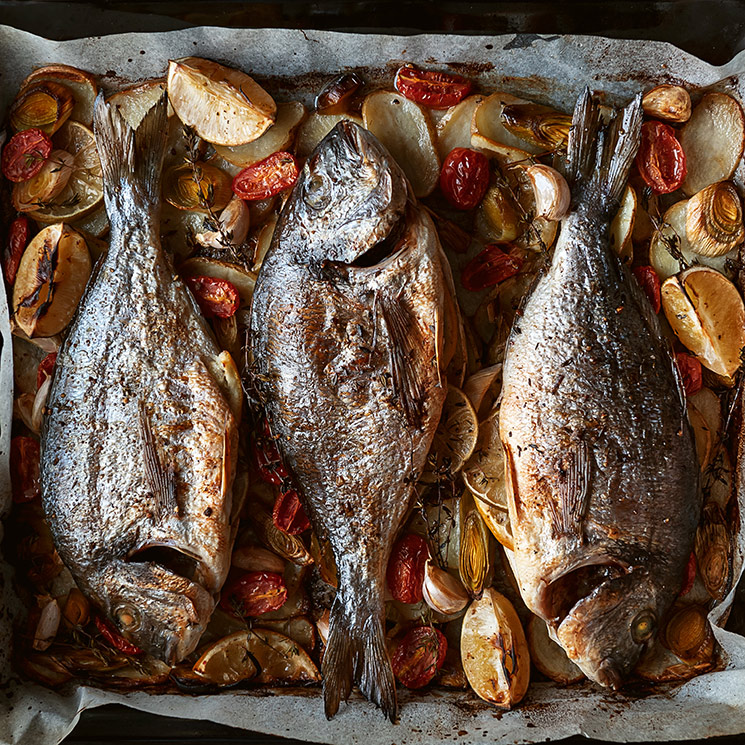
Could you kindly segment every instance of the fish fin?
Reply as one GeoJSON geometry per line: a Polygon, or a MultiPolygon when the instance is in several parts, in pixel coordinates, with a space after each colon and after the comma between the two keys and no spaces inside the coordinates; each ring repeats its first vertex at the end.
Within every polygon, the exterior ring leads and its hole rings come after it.
{"type": "Polygon", "coordinates": [[[340,701],[348,699],[352,686],[356,682],[365,697],[382,709],[385,716],[395,723],[397,716],[397,706],[395,682],[389,657],[386,649],[384,625],[379,612],[366,613],[355,605],[352,613],[347,612],[346,607],[339,593],[331,607],[328,642],[322,663],[324,704],[326,717],[330,719],[337,713],[340,701]]]}
{"type": "Polygon", "coordinates": [[[143,443],[145,472],[145,477],[147,485],[154,497],[156,506],[155,514],[157,519],[174,514],[178,516],[179,510],[176,495],[173,467],[164,467],[156,449],[150,421],[144,403],[140,401],[139,414],[140,431],[143,443]]]}
{"type": "Polygon", "coordinates": [[[601,211],[605,215],[612,216],[618,209],[629,171],[637,152],[641,139],[642,107],[640,93],[627,107],[615,112],[607,128],[602,129],[599,105],[593,101],[589,89],[585,88],[576,105],[569,136],[567,158],[567,172],[573,187],[573,198],[576,205],[582,204],[601,211]]]}
{"type": "Polygon", "coordinates": [[[420,427],[424,414],[425,389],[417,373],[417,367],[413,363],[422,347],[421,334],[417,320],[406,303],[398,296],[381,293],[379,299],[382,317],[388,332],[389,342],[388,350],[394,394],[401,404],[405,418],[410,425],[420,427]]]}
{"type": "Polygon", "coordinates": [[[557,507],[553,513],[556,528],[558,535],[580,535],[582,524],[589,502],[591,471],[590,446],[583,440],[579,440],[557,463],[559,473],[557,495],[557,507]]]}
{"type": "Polygon", "coordinates": [[[98,94],[94,111],[94,131],[98,153],[102,169],[104,192],[107,205],[113,205],[109,212],[122,210],[127,207],[145,207],[150,214],[160,201],[160,180],[167,135],[167,100],[165,92],[147,113],[134,131],[116,108],[105,101],[102,92],[98,94]]]}

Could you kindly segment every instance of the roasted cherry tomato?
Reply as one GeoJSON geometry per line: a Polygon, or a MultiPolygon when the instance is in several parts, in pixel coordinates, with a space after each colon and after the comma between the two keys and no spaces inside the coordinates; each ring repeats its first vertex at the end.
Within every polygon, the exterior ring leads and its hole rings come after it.
{"type": "Polygon", "coordinates": [[[228,318],[235,314],[240,304],[240,296],[235,286],[229,281],[206,276],[186,277],[186,282],[194,295],[199,306],[205,317],[210,318],[216,317],[221,318],[228,318]]]}
{"type": "Polygon", "coordinates": [[[403,638],[397,647],[391,659],[392,668],[397,679],[405,686],[412,689],[421,688],[429,683],[443,664],[447,650],[447,642],[445,637],[439,630],[429,626],[419,626],[410,630],[403,638]]]}
{"type": "Polygon", "coordinates": [[[220,604],[223,609],[237,616],[254,617],[270,611],[278,610],[287,600],[287,590],[282,575],[272,572],[248,572],[229,583],[222,593],[220,604]]]}
{"type": "Polygon", "coordinates": [[[299,169],[295,157],[290,153],[282,151],[277,151],[263,160],[249,166],[236,175],[233,181],[233,191],[241,199],[252,201],[256,201],[270,198],[291,187],[295,184],[299,175],[299,169]]]}
{"type": "Polygon", "coordinates": [[[15,279],[22,256],[30,238],[30,222],[24,215],[16,218],[11,222],[8,233],[7,243],[3,252],[2,261],[3,274],[8,285],[12,285],[15,279]]]}
{"type": "Polygon", "coordinates": [[[307,530],[310,526],[309,520],[300,501],[298,493],[295,489],[290,489],[282,492],[276,498],[273,510],[273,522],[278,529],[290,535],[297,535],[307,530]]]}
{"type": "Polygon", "coordinates": [[[55,351],[45,356],[39,365],[37,372],[37,389],[44,383],[46,379],[52,376],[53,370],[56,363],[57,355],[55,351]]]}
{"type": "Polygon", "coordinates": [[[703,386],[702,373],[702,365],[696,358],[689,354],[682,352],[675,355],[676,363],[681,374],[686,395],[689,397],[700,391],[703,386]]]}
{"type": "Polygon", "coordinates": [[[289,473],[282,462],[278,451],[273,441],[263,438],[254,442],[252,446],[255,460],[259,475],[266,482],[276,486],[282,486],[285,481],[289,478],[289,473]]]}
{"type": "Polygon", "coordinates": [[[685,569],[683,581],[679,596],[684,596],[692,589],[695,579],[697,568],[696,556],[694,551],[691,551],[691,553],[685,569]]]}
{"type": "Polygon", "coordinates": [[[40,457],[40,445],[35,439],[25,436],[13,437],[10,444],[10,472],[13,501],[18,504],[32,501],[40,496],[40,473],[39,469],[40,457]]]}
{"type": "Polygon", "coordinates": [[[38,129],[27,129],[16,134],[10,139],[3,149],[2,154],[1,167],[3,175],[12,182],[22,182],[30,179],[38,173],[48,158],[52,150],[52,141],[45,133],[38,129]]]}
{"type": "Polygon", "coordinates": [[[661,285],[659,277],[653,267],[649,266],[636,266],[632,271],[638,282],[646,294],[655,314],[659,313],[661,308],[661,285]]]}
{"type": "Polygon", "coordinates": [[[461,275],[461,283],[464,288],[471,291],[479,291],[497,284],[517,274],[523,265],[523,258],[507,253],[497,244],[489,244],[463,268],[461,275]]]}
{"type": "Polygon", "coordinates": [[[441,191],[451,205],[460,210],[467,210],[474,209],[481,201],[489,185],[489,166],[487,157],[480,152],[467,148],[455,148],[447,156],[442,166],[439,183],[441,191]]]}
{"type": "Polygon", "coordinates": [[[636,159],[637,166],[644,181],[655,193],[661,194],[675,191],[685,179],[687,172],[685,153],[676,136],[675,131],[671,126],[658,121],[647,121],[642,126],[641,144],[636,159]]]}
{"type": "Polygon", "coordinates": [[[319,113],[326,114],[342,113],[347,109],[349,102],[352,97],[362,85],[363,81],[357,74],[352,72],[342,74],[331,81],[320,91],[315,100],[315,108],[319,113]]]}
{"type": "Polygon", "coordinates": [[[412,534],[406,534],[394,544],[388,563],[386,576],[390,592],[394,599],[403,603],[412,604],[420,602],[423,598],[422,587],[425,570],[425,566],[429,553],[426,541],[419,536],[412,534]]]}
{"type": "Polygon", "coordinates": [[[122,636],[108,620],[100,616],[96,616],[94,621],[97,628],[108,644],[117,650],[127,655],[136,656],[144,654],[143,650],[122,636]]]}
{"type": "Polygon", "coordinates": [[[408,65],[402,67],[397,71],[394,83],[397,90],[405,97],[420,104],[437,109],[446,109],[460,102],[472,89],[471,81],[459,75],[441,72],[421,70],[413,66],[408,65]]]}

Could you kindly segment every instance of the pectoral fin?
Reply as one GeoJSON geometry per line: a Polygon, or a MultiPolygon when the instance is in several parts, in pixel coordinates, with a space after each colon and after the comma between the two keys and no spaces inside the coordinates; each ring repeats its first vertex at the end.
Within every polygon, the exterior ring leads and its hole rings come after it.
{"type": "Polygon", "coordinates": [[[179,516],[179,508],[177,500],[173,466],[164,466],[155,445],[151,425],[144,403],[140,401],[139,416],[140,433],[143,443],[145,474],[146,483],[155,500],[155,517],[159,520],[168,515],[174,515],[179,516]]]}
{"type": "Polygon", "coordinates": [[[572,445],[557,461],[556,489],[554,507],[554,516],[555,528],[558,535],[571,535],[582,536],[582,525],[589,503],[591,472],[590,447],[585,441],[581,440],[572,445]]]}

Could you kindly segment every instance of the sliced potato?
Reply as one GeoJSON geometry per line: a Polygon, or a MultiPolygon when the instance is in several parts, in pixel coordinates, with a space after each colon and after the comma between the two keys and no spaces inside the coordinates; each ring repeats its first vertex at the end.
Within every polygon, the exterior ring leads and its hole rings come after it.
{"type": "Polygon", "coordinates": [[[13,303],[15,321],[28,336],[50,337],[62,331],[72,319],[81,298],[91,271],[91,259],[86,243],[80,234],[62,222],[45,228],[34,237],[24,251],[13,288],[13,303]]]}
{"type": "Polygon", "coordinates": [[[525,104],[530,102],[503,92],[496,92],[482,100],[474,111],[472,122],[472,135],[479,135],[488,141],[530,154],[535,154],[545,151],[545,149],[517,136],[505,128],[502,123],[502,111],[505,105],[518,104],[525,104]]]}
{"type": "Polygon", "coordinates": [[[704,95],[693,111],[690,118],[680,131],[680,141],[686,156],[687,176],[681,187],[686,194],[693,195],[712,183],[730,178],[742,157],[745,140],[745,120],[742,109],[735,99],[725,93],[711,92],[704,95]]]}
{"type": "Polygon", "coordinates": [[[430,484],[436,483],[439,479],[451,477],[460,471],[465,461],[469,458],[475,447],[478,435],[478,423],[475,411],[466,395],[459,389],[453,386],[449,386],[440,421],[434,437],[426,465],[421,477],[422,482],[430,484]]]}
{"type": "Polygon", "coordinates": [[[474,112],[476,108],[485,98],[480,95],[471,95],[447,111],[437,124],[438,153],[443,161],[454,148],[471,148],[471,129],[474,112]]]}
{"type": "Polygon", "coordinates": [[[706,469],[710,462],[714,443],[714,436],[706,420],[690,400],[687,403],[687,412],[690,424],[693,430],[697,454],[699,463],[702,470],[706,469]]]}
{"type": "Polygon", "coordinates": [[[325,136],[341,121],[351,121],[363,127],[362,118],[348,113],[324,114],[312,112],[299,127],[296,142],[296,152],[299,157],[308,157],[325,136]]]}
{"type": "Polygon", "coordinates": [[[538,670],[553,681],[562,685],[568,685],[581,681],[585,677],[581,670],[571,661],[562,647],[550,638],[547,626],[544,620],[536,616],[532,616],[527,627],[527,639],[529,647],[531,660],[538,670]]]}
{"type": "MultiPolygon", "coordinates": [[[[132,129],[136,129],[147,113],[157,102],[166,90],[166,79],[156,79],[137,84],[121,90],[111,95],[108,101],[125,119],[132,129]]],[[[174,116],[173,108],[168,104],[168,116],[174,116]]]]}
{"type": "Polygon", "coordinates": [[[178,117],[184,124],[194,128],[198,135],[212,144],[230,146],[242,145],[258,139],[275,121],[277,107],[271,96],[248,75],[238,70],[224,66],[212,61],[194,57],[170,60],[167,82],[169,99],[178,117]]]}
{"type": "Polygon", "coordinates": [[[237,289],[241,298],[241,303],[249,305],[256,281],[256,274],[235,264],[204,257],[191,257],[178,268],[182,277],[208,276],[213,277],[231,282],[237,289]]]}
{"type": "Polygon", "coordinates": [[[365,99],[362,108],[363,125],[374,134],[390,152],[408,178],[416,197],[425,197],[434,190],[439,178],[440,164],[437,152],[435,130],[427,110],[397,93],[385,91],[378,91],[368,95],[365,99]]]}
{"type": "Polygon", "coordinates": [[[494,157],[500,165],[507,165],[523,161],[527,162],[532,158],[531,154],[526,151],[516,147],[508,145],[489,139],[477,131],[472,133],[471,142],[471,147],[494,157]]]}
{"type": "Polygon", "coordinates": [[[98,92],[98,88],[95,77],[90,73],[71,66],[60,64],[54,64],[39,68],[30,74],[21,85],[21,91],[30,84],[46,81],[51,81],[61,83],[72,90],[75,100],[71,115],[71,119],[81,122],[89,126],[92,124],[95,101],[98,92]]]}
{"type": "Polygon", "coordinates": [[[78,121],[68,120],[55,135],[55,145],[60,149],[73,155],[72,171],[63,190],[50,201],[32,211],[27,211],[28,216],[40,222],[49,223],[61,221],[70,222],[88,215],[97,209],[102,204],[103,198],[102,172],[93,132],[78,121]]]}
{"type": "Polygon", "coordinates": [[[218,154],[236,166],[245,167],[264,159],[275,152],[289,149],[292,145],[298,128],[306,115],[306,109],[301,102],[278,103],[275,123],[266,132],[257,139],[244,145],[238,146],[226,146],[216,145],[215,149],[218,154]]]}
{"type": "Polygon", "coordinates": [[[720,273],[707,267],[694,267],[668,279],[661,285],[662,306],[668,321],[676,335],[685,346],[698,357],[702,364],[727,380],[731,380],[741,363],[741,352],[745,344],[745,310],[742,299],[734,285],[720,273]]]}
{"type": "Polygon", "coordinates": [[[718,440],[722,426],[722,409],[719,397],[711,388],[703,387],[696,393],[688,397],[688,401],[694,405],[703,418],[715,441],[718,440]]]}
{"type": "Polygon", "coordinates": [[[621,205],[611,225],[611,247],[624,262],[630,262],[633,257],[633,248],[632,237],[637,209],[637,198],[635,190],[631,186],[627,185],[622,196],[621,205]]]}
{"type": "Polygon", "coordinates": [[[649,256],[651,265],[663,281],[674,274],[678,273],[682,268],[679,261],[670,253],[670,246],[674,245],[680,253],[685,262],[689,265],[699,264],[713,268],[732,279],[732,275],[728,259],[736,258],[736,250],[721,256],[702,256],[695,253],[688,239],[686,231],[687,208],[689,200],[683,200],[670,207],[664,215],[661,229],[654,232],[650,245],[649,256]]]}
{"type": "Polygon", "coordinates": [[[250,632],[244,631],[238,631],[211,644],[201,655],[193,667],[193,671],[217,685],[232,685],[241,681],[255,677],[260,670],[256,659],[251,652],[248,640],[250,632]]]}
{"type": "Polygon", "coordinates": [[[461,634],[461,657],[465,674],[469,683],[478,696],[500,708],[508,709],[519,702],[527,691],[530,675],[530,658],[524,631],[514,608],[508,599],[492,588],[487,588],[481,598],[471,603],[464,616],[461,634]]]}

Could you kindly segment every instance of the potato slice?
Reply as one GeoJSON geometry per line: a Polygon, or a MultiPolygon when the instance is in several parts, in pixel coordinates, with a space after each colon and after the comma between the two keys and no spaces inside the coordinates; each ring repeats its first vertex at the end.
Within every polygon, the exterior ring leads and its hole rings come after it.
{"type": "Polygon", "coordinates": [[[439,178],[440,164],[437,152],[435,130],[427,110],[397,93],[386,91],[378,91],[368,95],[365,99],[362,108],[363,125],[374,134],[390,152],[408,178],[416,197],[425,197],[434,190],[439,178]]]}
{"type": "Polygon", "coordinates": [[[260,137],[249,143],[239,146],[226,146],[216,145],[215,149],[218,154],[235,166],[245,167],[264,159],[275,152],[289,149],[292,145],[299,126],[306,116],[306,109],[301,102],[278,103],[275,123],[260,137]]]}
{"type": "Polygon", "coordinates": [[[479,135],[488,141],[530,154],[542,153],[545,149],[515,135],[504,127],[501,120],[502,111],[505,105],[518,104],[525,104],[530,102],[503,92],[496,92],[482,100],[474,111],[472,122],[472,135],[479,135]]]}
{"type": "Polygon", "coordinates": [[[466,395],[459,389],[453,386],[449,386],[440,421],[433,440],[425,469],[421,477],[422,483],[432,484],[445,477],[458,473],[475,448],[478,435],[478,423],[475,411],[466,395]]]}
{"type": "Polygon", "coordinates": [[[726,94],[718,92],[706,93],[693,111],[689,120],[683,127],[680,134],[680,141],[686,156],[687,176],[681,187],[686,194],[693,195],[712,183],[730,178],[742,157],[745,140],[745,120],[742,109],[735,99],[726,94]]]}
{"type": "Polygon", "coordinates": [[[296,152],[299,157],[308,157],[324,137],[341,121],[351,121],[363,127],[363,120],[359,117],[348,113],[330,114],[321,114],[317,112],[312,112],[299,127],[296,142],[296,152]]]}
{"type": "Polygon", "coordinates": [[[98,92],[98,88],[95,77],[90,73],[71,66],[60,64],[53,64],[37,69],[26,78],[21,85],[21,91],[30,84],[46,81],[53,81],[67,86],[73,93],[75,101],[70,118],[89,126],[92,124],[95,101],[98,92]]]}
{"type": "Polygon", "coordinates": [[[238,70],[224,66],[212,61],[194,57],[170,60],[167,82],[169,99],[179,119],[186,125],[193,127],[199,136],[212,144],[231,146],[242,145],[258,139],[275,121],[277,107],[271,96],[248,75],[238,70]]]}
{"type": "Polygon", "coordinates": [[[482,95],[471,95],[447,111],[437,124],[437,132],[438,152],[443,161],[452,150],[459,147],[466,148],[471,148],[471,129],[473,117],[475,110],[484,99],[482,95]]]}
{"type": "Polygon", "coordinates": [[[529,647],[531,660],[538,670],[553,681],[562,685],[569,685],[581,681],[585,677],[581,670],[570,660],[562,647],[550,638],[547,626],[544,620],[536,616],[532,616],[527,627],[527,639],[529,647]]]}
{"type": "Polygon", "coordinates": [[[621,205],[611,225],[611,247],[624,262],[630,262],[633,257],[633,249],[632,236],[637,208],[637,198],[635,190],[631,186],[627,185],[622,196],[621,205]]]}
{"type": "Polygon", "coordinates": [[[487,588],[480,599],[471,603],[464,616],[461,634],[461,655],[464,671],[469,683],[478,696],[500,708],[509,709],[523,698],[528,688],[530,673],[530,660],[526,638],[516,611],[508,599],[492,588],[487,588]]]}
{"type": "Polygon", "coordinates": [[[714,434],[711,430],[705,418],[690,400],[687,403],[687,412],[689,421],[693,430],[697,454],[701,470],[705,470],[710,463],[711,459],[714,441],[714,434]]]}
{"type": "Polygon", "coordinates": [[[695,253],[688,239],[686,229],[686,220],[688,200],[683,200],[670,207],[664,215],[662,228],[653,234],[649,251],[650,263],[662,281],[679,272],[682,268],[678,260],[671,255],[669,248],[672,242],[677,247],[683,258],[689,265],[698,264],[710,267],[732,279],[732,274],[728,260],[736,258],[737,251],[732,251],[725,255],[713,257],[702,256],[695,253]]]}
{"type": "Polygon", "coordinates": [[[688,401],[693,404],[703,417],[715,440],[720,436],[722,427],[722,407],[719,397],[711,388],[703,387],[696,393],[688,397],[688,401]]]}
{"type": "Polygon", "coordinates": [[[730,383],[741,363],[741,351],[745,345],[745,310],[742,299],[734,285],[720,273],[708,267],[694,267],[665,280],[661,289],[663,310],[675,334],[686,347],[697,356],[703,365],[730,383]]]}
{"type": "MultiPolygon", "coordinates": [[[[116,108],[116,109],[133,129],[136,129],[147,113],[157,102],[166,90],[166,79],[157,79],[144,82],[118,91],[110,96],[108,103],[116,108]]],[[[169,117],[174,115],[173,109],[169,102],[167,113],[169,117]]]]}
{"type": "Polygon", "coordinates": [[[235,286],[239,293],[242,304],[250,304],[257,276],[254,272],[245,269],[235,264],[204,257],[193,257],[179,266],[179,272],[182,277],[207,276],[229,281],[235,286]]]}
{"type": "Polygon", "coordinates": [[[60,332],[68,325],[76,310],[91,272],[91,260],[87,245],[81,235],[67,225],[60,223],[45,228],[34,237],[24,251],[13,288],[13,306],[15,310],[15,320],[27,336],[50,337],[60,332]]]}

